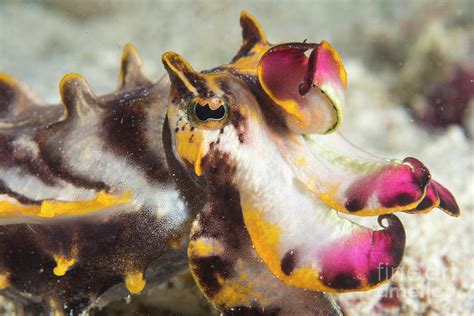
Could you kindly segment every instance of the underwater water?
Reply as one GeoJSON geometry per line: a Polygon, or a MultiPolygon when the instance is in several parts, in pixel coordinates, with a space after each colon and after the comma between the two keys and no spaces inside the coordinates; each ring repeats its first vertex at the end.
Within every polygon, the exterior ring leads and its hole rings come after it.
{"type": "MultiPolygon", "coordinates": [[[[407,233],[407,243],[400,271],[386,284],[369,292],[336,294],[337,300],[346,315],[474,314],[474,247],[474,139],[474,6],[472,1],[301,1],[112,1],[72,0],[18,1],[0,1],[0,69],[26,83],[42,99],[50,103],[59,103],[58,84],[64,74],[75,72],[85,76],[97,96],[116,90],[121,52],[128,41],[136,46],[143,60],[145,74],[155,82],[165,74],[161,59],[162,53],[172,50],[184,56],[195,69],[206,69],[229,62],[241,43],[239,20],[240,10],[246,10],[258,19],[271,43],[307,40],[311,42],[329,41],[338,51],[346,68],[348,78],[347,99],[341,130],[358,146],[383,157],[417,157],[428,166],[433,176],[449,188],[456,197],[462,212],[461,218],[450,218],[437,209],[426,215],[400,215],[407,233]]],[[[133,312],[157,315],[179,314],[188,315],[206,315],[214,312],[199,292],[191,276],[185,273],[158,288],[124,301],[113,302],[102,310],[91,313],[101,315],[125,315],[133,312]]],[[[11,314],[12,304],[0,297],[0,314],[11,314]]],[[[374,220],[365,220],[370,225],[376,225],[374,220]]]]}

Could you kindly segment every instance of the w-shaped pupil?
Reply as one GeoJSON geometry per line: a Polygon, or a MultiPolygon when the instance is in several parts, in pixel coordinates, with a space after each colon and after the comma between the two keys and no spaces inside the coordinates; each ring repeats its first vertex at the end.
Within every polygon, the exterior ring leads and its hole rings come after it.
{"type": "Polygon", "coordinates": [[[201,121],[215,120],[219,120],[223,119],[226,113],[226,110],[224,105],[222,105],[216,109],[214,110],[210,108],[208,104],[204,105],[206,106],[201,106],[201,105],[197,103],[194,105],[194,109],[196,117],[201,121]]]}

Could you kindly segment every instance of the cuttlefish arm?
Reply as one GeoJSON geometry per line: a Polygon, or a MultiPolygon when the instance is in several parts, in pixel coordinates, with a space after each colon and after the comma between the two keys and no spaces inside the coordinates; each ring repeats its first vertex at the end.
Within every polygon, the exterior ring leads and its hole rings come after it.
{"type": "Polygon", "coordinates": [[[337,52],[328,42],[324,41],[318,44],[304,43],[288,43],[275,46],[269,49],[262,57],[257,68],[258,78],[260,86],[272,102],[285,113],[285,121],[292,132],[305,134],[311,133],[324,134],[332,132],[342,123],[342,113],[345,101],[346,81],[346,72],[337,52]],[[305,54],[307,50],[312,50],[308,58],[305,54]]]}
{"type": "Polygon", "coordinates": [[[212,304],[225,315],[289,315],[293,314],[306,315],[343,315],[334,301],[329,295],[319,292],[309,291],[287,285],[276,278],[263,262],[254,249],[243,220],[239,193],[233,186],[228,183],[211,187],[207,204],[199,214],[193,223],[188,251],[190,269],[200,289],[212,304]]]}

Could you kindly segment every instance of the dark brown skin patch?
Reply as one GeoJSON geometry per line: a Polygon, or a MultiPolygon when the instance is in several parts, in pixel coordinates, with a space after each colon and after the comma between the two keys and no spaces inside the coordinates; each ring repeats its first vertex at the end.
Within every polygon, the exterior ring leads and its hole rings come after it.
{"type": "Polygon", "coordinates": [[[232,114],[231,122],[235,129],[236,129],[238,138],[241,144],[245,143],[246,139],[247,129],[247,118],[245,117],[237,111],[234,111],[232,114]]]}
{"type": "Polygon", "coordinates": [[[110,105],[111,109],[102,120],[103,132],[103,138],[109,149],[133,164],[139,166],[142,171],[144,171],[148,179],[154,182],[165,183],[169,182],[171,178],[166,167],[163,163],[161,157],[150,149],[145,134],[145,125],[147,121],[145,110],[146,103],[139,101],[132,102],[120,105],[110,105]]]}
{"type": "Polygon", "coordinates": [[[343,290],[352,290],[360,288],[361,284],[361,281],[354,276],[350,274],[346,273],[342,273],[337,275],[332,279],[325,279],[324,277],[321,279],[322,283],[334,289],[343,290]]]}
{"type": "Polygon", "coordinates": [[[281,261],[281,268],[282,272],[289,276],[293,271],[295,268],[297,260],[297,254],[295,250],[292,250],[287,252],[284,256],[281,261]]]}
{"type": "Polygon", "coordinates": [[[369,273],[368,281],[370,285],[374,285],[389,279],[391,278],[397,267],[390,265],[381,264],[377,269],[375,269],[369,273]]]}
{"type": "Polygon", "coordinates": [[[208,189],[213,192],[219,189],[215,186],[227,185],[231,184],[236,171],[236,166],[234,160],[233,162],[228,153],[221,152],[217,150],[213,150],[208,152],[202,159],[201,163],[201,167],[209,182],[208,189]]]}
{"type": "Polygon", "coordinates": [[[363,200],[359,197],[353,197],[355,198],[348,199],[345,204],[345,208],[350,212],[356,212],[361,210],[365,207],[366,201],[363,200]]]}
{"type": "Polygon", "coordinates": [[[404,206],[409,204],[413,202],[413,199],[411,195],[407,193],[400,193],[396,198],[397,205],[404,206]]]}
{"type": "MultiPolygon", "coordinates": [[[[147,141],[143,139],[144,127],[143,112],[141,108],[135,113],[135,107],[145,106],[146,102],[155,102],[149,106],[160,106],[163,97],[159,87],[151,85],[128,91],[121,91],[91,100],[105,109],[104,130],[105,143],[110,146],[110,150],[144,169],[149,179],[154,181],[169,182],[171,179],[161,157],[154,153],[143,143],[147,141]],[[108,130],[110,135],[110,142],[108,138],[108,130]]],[[[56,176],[79,187],[110,191],[109,187],[101,181],[92,180],[86,175],[78,174],[64,162],[61,154],[63,150],[61,140],[83,127],[77,127],[73,115],[66,120],[54,124],[47,129],[40,130],[35,139],[40,147],[40,157],[48,166],[56,176]]],[[[64,98],[73,97],[73,92],[69,89],[64,92],[64,98]]],[[[159,127],[162,121],[156,122],[159,127]]]]}
{"type": "MultiPolygon", "coordinates": [[[[233,126],[237,132],[238,139],[241,144],[245,143],[246,139],[248,126],[247,117],[243,115],[238,111],[232,111],[230,117],[230,121],[233,126]]],[[[220,88],[225,94],[227,96],[226,103],[231,104],[234,102],[228,99],[233,95],[233,91],[225,81],[219,83],[220,88]]],[[[220,131],[221,135],[224,131],[224,128],[221,128],[220,131]]]]}
{"type": "MultiPolygon", "coordinates": [[[[197,217],[200,229],[192,233],[191,239],[196,240],[202,237],[214,238],[222,242],[226,250],[233,252],[237,252],[241,251],[243,241],[246,240],[243,236],[243,231],[239,228],[244,227],[240,204],[240,196],[237,190],[231,185],[231,181],[235,173],[235,165],[230,159],[227,154],[212,149],[202,160],[202,166],[203,174],[207,174],[208,192],[207,204],[197,217]]],[[[217,256],[211,256],[209,257],[190,257],[190,264],[193,269],[193,273],[200,281],[199,283],[208,297],[212,297],[217,294],[221,287],[217,280],[218,276],[225,279],[233,276],[234,272],[233,267],[233,263],[217,256]]]]}
{"type": "Polygon", "coordinates": [[[217,256],[211,256],[207,257],[193,258],[191,262],[192,262],[194,273],[200,280],[200,284],[205,286],[204,290],[205,290],[207,296],[212,297],[217,294],[221,290],[221,286],[218,281],[218,277],[225,279],[232,277],[234,272],[232,263],[225,260],[217,256]]]}
{"type": "Polygon", "coordinates": [[[232,182],[236,170],[235,163],[230,158],[228,154],[214,150],[203,157],[201,166],[204,174],[207,176],[207,187],[208,197],[207,208],[203,210],[204,215],[200,217],[201,227],[201,231],[195,234],[196,238],[203,236],[213,236],[225,234],[225,241],[227,246],[237,250],[241,248],[242,232],[235,227],[244,227],[243,216],[242,218],[240,203],[240,193],[233,187],[232,182]],[[212,216],[206,216],[207,212],[212,213],[212,216]]]}
{"type": "Polygon", "coordinates": [[[419,203],[415,209],[417,211],[421,211],[427,209],[432,206],[435,202],[435,200],[432,200],[430,197],[426,196],[425,197],[420,203],[419,203]]]}

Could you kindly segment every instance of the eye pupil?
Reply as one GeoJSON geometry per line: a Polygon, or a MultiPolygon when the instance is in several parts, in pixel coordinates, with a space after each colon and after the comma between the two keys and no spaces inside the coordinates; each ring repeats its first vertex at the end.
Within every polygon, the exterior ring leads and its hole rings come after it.
{"type": "Polygon", "coordinates": [[[205,122],[209,120],[220,120],[224,118],[226,113],[226,109],[224,105],[222,105],[216,109],[214,110],[210,108],[208,104],[204,106],[202,106],[198,103],[197,102],[194,106],[195,117],[201,121],[205,122]]]}

